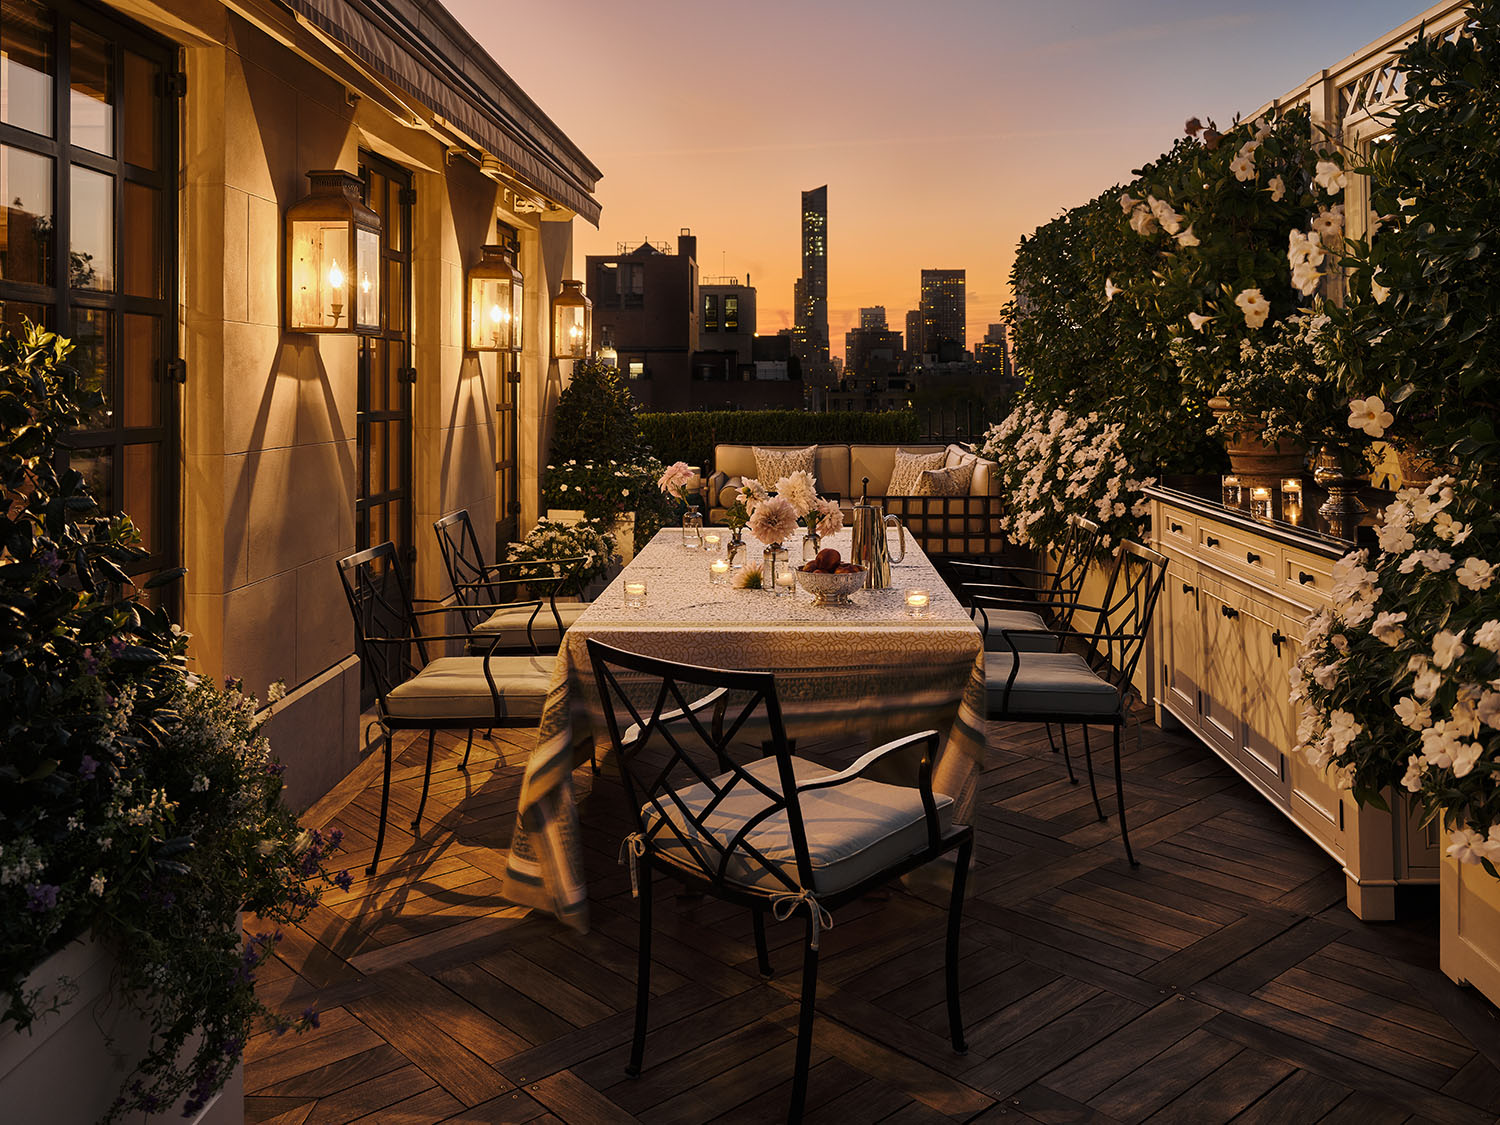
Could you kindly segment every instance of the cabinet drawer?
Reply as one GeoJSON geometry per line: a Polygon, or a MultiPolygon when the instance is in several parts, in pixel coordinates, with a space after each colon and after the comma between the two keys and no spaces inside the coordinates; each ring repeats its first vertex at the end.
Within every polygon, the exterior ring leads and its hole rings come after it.
{"type": "Polygon", "coordinates": [[[1204,521],[1197,524],[1196,531],[1199,557],[1234,573],[1246,576],[1262,584],[1276,584],[1279,578],[1281,563],[1281,548],[1275,543],[1214,522],[1204,521]]]}
{"type": "Polygon", "coordinates": [[[1282,585],[1288,596],[1300,601],[1314,600],[1324,604],[1331,598],[1333,560],[1290,548],[1282,548],[1282,585]]]}
{"type": "Polygon", "coordinates": [[[1160,548],[1174,548],[1186,552],[1191,552],[1196,544],[1196,522],[1194,517],[1187,513],[1177,509],[1163,507],[1158,509],[1160,523],[1156,531],[1160,548]]]}

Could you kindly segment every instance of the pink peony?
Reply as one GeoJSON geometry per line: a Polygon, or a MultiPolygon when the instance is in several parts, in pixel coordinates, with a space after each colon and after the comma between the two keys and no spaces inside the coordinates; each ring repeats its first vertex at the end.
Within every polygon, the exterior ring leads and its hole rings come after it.
{"type": "Polygon", "coordinates": [[[749,520],[748,526],[752,535],[763,544],[779,544],[789,538],[797,529],[798,514],[790,502],[779,496],[772,496],[758,505],[749,520]]]}
{"type": "Polygon", "coordinates": [[[832,500],[819,498],[814,508],[818,514],[816,531],[819,535],[828,536],[842,530],[844,523],[842,510],[838,502],[832,500]]]}
{"type": "Polygon", "coordinates": [[[695,470],[682,461],[678,461],[666,468],[659,480],[659,486],[662,492],[683,496],[686,487],[697,475],[695,470]]]}

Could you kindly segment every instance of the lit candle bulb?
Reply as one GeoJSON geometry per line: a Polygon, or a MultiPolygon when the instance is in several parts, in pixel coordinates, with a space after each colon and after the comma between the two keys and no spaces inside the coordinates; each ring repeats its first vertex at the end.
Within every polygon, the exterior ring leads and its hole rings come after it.
{"type": "Polygon", "coordinates": [[[731,567],[727,559],[720,557],[712,560],[709,566],[711,585],[722,585],[727,583],[731,567]]]}
{"type": "Polygon", "coordinates": [[[794,576],[792,572],[789,568],[783,569],[778,568],[775,581],[778,586],[792,587],[794,583],[794,576]]]}

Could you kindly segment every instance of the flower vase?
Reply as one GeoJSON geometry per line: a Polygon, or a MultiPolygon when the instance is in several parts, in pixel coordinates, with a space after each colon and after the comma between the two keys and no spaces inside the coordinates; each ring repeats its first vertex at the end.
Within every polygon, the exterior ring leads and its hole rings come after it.
{"type": "Polygon", "coordinates": [[[802,549],[802,561],[805,563],[814,561],[821,549],[821,538],[815,530],[808,530],[803,538],[802,549]]]}
{"type": "Polygon", "coordinates": [[[744,565],[747,550],[743,537],[743,528],[736,527],[731,529],[731,537],[725,548],[725,553],[730,565],[731,571],[742,569],[744,565]]]}
{"type": "Polygon", "coordinates": [[[694,505],[689,505],[686,509],[682,518],[682,544],[684,548],[698,550],[703,548],[703,531],[704,521],[701,509],[694,505]]]}
{"type": "Polygon", "coordinates": [[[777,596],[788,596],[792,594],[794,580],[788,552],[779,542],[765,546],[762,555],[762,588],[777,596]]]}

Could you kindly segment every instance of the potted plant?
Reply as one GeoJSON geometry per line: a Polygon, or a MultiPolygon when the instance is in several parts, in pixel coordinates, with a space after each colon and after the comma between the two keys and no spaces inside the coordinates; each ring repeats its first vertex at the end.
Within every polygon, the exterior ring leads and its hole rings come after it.
{"type": "MultiPolygon", "coordinates": [[[[199,1112],[234,1074],[249,1035],[264,1021],[281,1030],[316,1022],[313,1012],[294,1022],[266,1009],[254,992],[255,971],[277,945],[277,925],[297,921],[317,900],[317,881],[336,842],[302,830],[281,800],[280,766],[271,755],[253,699],[193,676],[186,668],[187,638],[158,607],[117,592],[131,587],[125,569],[144,554],[128,516],[101,514],[81,474],[58,468],[59,438],[98,404],[65,361],[68,343],[31,325],[0,340],[0,606],[0,828],[0,984],[7,1030],[0,1102],[24,1118],[36,1104],[91,1120],[137,1110],[199,1112]],[[117,1076],[93,1019],[72,1019],[68,1006],[77,982],[58,982],[58,957],[85,970],[101,960],[109,967],[93,973],[114,1012],[128,1008],[140,1029],[123,1040],[137,1051],[117,1076]],[[244,944],[237,921],[241,908],[253,912],[268,929],[244,944]],[[119,1088],[99,1089],[100,1075],[123,1081],[119,1088]]],[[[149,588],[178,578],[175,570],[144,584],[149,588]]]]}
{"type": "Polygon", "coordinates": [[[584,556],[587,560],[579,571],[558,587],[559,596],[578,596],[588,600],[602,589],[615,554],[614,536],[600,522],[589,520],[567,524],[544,518],[539,520],[522,542],[510,544],[507,550],[507,562],[537,564],[536,576],[556,574],[555,560],[584,556]]]}

